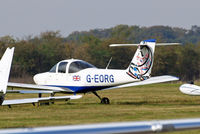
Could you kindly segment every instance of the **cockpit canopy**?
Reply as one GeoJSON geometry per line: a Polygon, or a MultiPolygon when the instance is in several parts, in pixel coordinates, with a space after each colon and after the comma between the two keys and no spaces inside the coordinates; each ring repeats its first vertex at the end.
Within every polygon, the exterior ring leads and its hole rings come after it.
{"type": "Polygon", "coordinates": [[[66,60],[62,61],[58,63],[51,68],[49,72],[54,73],[75,73],[81,70],[88,68],[96,68],[95,66],[90,64],[90,63],[80,60],[66,60]]]}

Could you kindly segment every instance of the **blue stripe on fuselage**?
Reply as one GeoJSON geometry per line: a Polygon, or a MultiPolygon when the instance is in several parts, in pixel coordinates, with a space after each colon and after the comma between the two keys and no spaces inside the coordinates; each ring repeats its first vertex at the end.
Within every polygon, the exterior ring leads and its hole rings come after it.
{"type": "Polygon", "coordinates": [[[144,42],[156,42],[156,39],[147,39],[149,40],[144,40],[144,42]]]}
{"type": "Polygon", "coordinates": [[[67,88],[71,90],[76,93],[84,93],[94,91],[100,90],[111,87],[113,86],[66,86],[52,85],[46,85],[44,86],[58,87],[63,88],[67,88]]]}

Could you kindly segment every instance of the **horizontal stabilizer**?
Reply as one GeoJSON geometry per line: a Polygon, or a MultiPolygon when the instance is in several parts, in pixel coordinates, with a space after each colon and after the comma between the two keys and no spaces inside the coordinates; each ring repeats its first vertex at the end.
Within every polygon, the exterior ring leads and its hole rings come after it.
{"type": "MultiPolygon", "coordinates": [[[[144,45],[146,44],[111,44],[108,46],[112,47],[116,47],[127,46],[125,47],[133,46],[144,45]]],[[[181,43],[156,43],[156,46],[164,46],[177,45],[181,45],[181,43]]]]}
{"type": "Polygon", "coordinates": [[[73,99],[78,99],[82,97],[82,95],[74,95],[72,96],[66,96],[50,97],[34,98],[22,99],[8,100],[4,100],[3,104],[1,105],[10,105],[21,104],[36,103],[48,102],[62,100],[67,100],[65,101],[73,99]]]}
{"type": "Polygon", "coordinates": [[[192,84],[184,84],[180,86],[179,89],[182,93],[189,95],[200,95],[200,86],[199,86],[192,84]]]}
{"type": "Polygon", "coordinates": [[[111,47],[115,47],[126,46],[138,46],[140,44],[112,44],[108,45],[111,47]]]}
{"type": "Polygon", "coordinates": [[[179,80],[179,78],[174,76],[166,75],[162,75],[164,76],[160,76],[152,77],[146,80],[132,83],[120,85],[115,87],[108,88],[105,90],[110,89],[120,88],[129,87],[143,85],[151,84],[160,83],[166,82],[175,81],[179,80]]]}
{"type": "Polygon", "coordinates": [[[181,45],[181,43],[156,43],[156,46],[160,46],[173,45],[181,45]]]}

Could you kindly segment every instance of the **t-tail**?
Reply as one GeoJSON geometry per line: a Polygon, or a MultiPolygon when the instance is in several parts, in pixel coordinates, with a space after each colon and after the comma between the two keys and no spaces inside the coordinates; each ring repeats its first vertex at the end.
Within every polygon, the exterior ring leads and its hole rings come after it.
{"type": "Polygon", "coordinates": [[[13,48],[9,49],[11,48],[7,48],[5,52],[0,61],[0,106],[3,103],[7,88],[8,81],[10,72],[11,66],[12,61],[14,52],[14,46],[13,48]]]}
{"type": "Polygon", "coordinates": [[[147,40],[141,41],[131,62],[127,70],[127,74],[132,77],[136,79],[139,79],[144,80],[149,78],[151,74],[152,66],[153,68],[153,63],[155,47],[155,40],[153,39],[151,40],[147,40]]]}
{"type": "Polygon", "coordinates": [[[138,47],[132,60],[129,66],[126,71],[127,74],[131,77],[135,79],[145,80],[149,78],[150,78],[153,65],[154,58],[155,46],[173,45],[181,45],[178,43],[156,43],[156,40],[154,39],[148,39],[150,40],[145,40],[140,42],[140,44],[114,44],[110,45],[111,47],[120,46],[138,46],[138,47]]]}

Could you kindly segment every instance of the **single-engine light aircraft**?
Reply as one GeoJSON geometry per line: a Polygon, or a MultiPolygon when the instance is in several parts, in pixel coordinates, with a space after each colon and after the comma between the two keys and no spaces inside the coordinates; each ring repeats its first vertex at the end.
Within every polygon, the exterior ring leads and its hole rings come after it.
{"type": "MultiPolygon", "coordinates": [[[[36,74],[33,78],[36,85],[32,84],[12,83],[5,83],[9,87],[13,88],[34,89],[32,90],[7,90],[7,92],[30,93],[38,93],[40,98],[42,93],[51,93],[52,97],[56,92],[67,93],[72,93],[75,95],[65,98],[72,99],[76,99],[82,97],[75,94],[80,93],[86,93],[90,92],[97,96],[101,101],[101,103],[106,104],[111,103],[107,97],[100,97],[96,92],[100,90],[111,89],[141,85],[157,83],[172,81],[178,80],[178,78],[173,76],[165,75],[163,76],[151,77],[151,72],[153,65],[155,46],[172,45],[179,45],[179,43],[156,43],[156,39],[151,39],[149,40],[145,40],[140,42],[140,44],[111,44],[110,47],[129,46],[138,46],[134,56],[127,69],[123,70],[117,69],[100,69],[89,63],[82,60],[74,59],[64,60],[59,62],[55,65],[47,72],[36,74]]],[[[12,102],[8,103],[4,103],[2,97],[1,101],[4,105],[8,105],[17,104],[12,102]]],[[[1,88],[2,95],[1,96],[4,96],[6,92],[4,88],[1,88]]],[[[54,100],[53,97],[48,100],[54,100]]],[[[34,103],[28,101],[25,103],[34,103]]],[[[12,59],[11,55],[9,60],[13,60],[12,59]]],[[[20,100],[20,103],[23,103],[23,101],[20,100]]],[[[0,67],[4,67],[2,64],[0,67]]],[[[5,76],[0,76],[3,78],[5,76]]]]}

